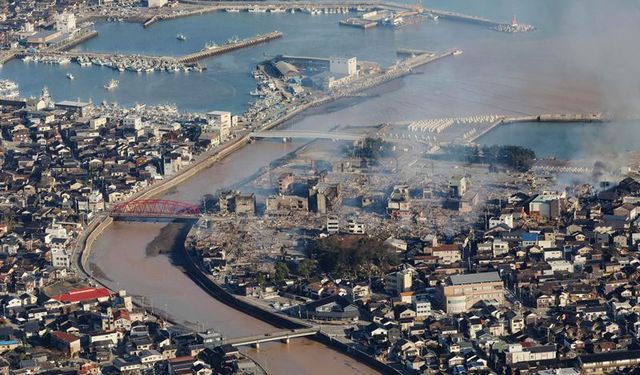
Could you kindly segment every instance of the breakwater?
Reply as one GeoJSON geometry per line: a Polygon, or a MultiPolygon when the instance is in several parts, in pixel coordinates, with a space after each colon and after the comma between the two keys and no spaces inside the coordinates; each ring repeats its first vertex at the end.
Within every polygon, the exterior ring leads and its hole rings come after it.
{"type": "Polygon", "coordinates": [[[502,125],[518,123],[530,123],[534,122],[543,123],[548,123],[552,122],[559,123],[594,122],[604,122],[608,119],[601,113],[587,113],[585,114],[546,114],[536,115],[514,116],[505,116],[499,119],[470,138],[468,140],[469,143],[473,143],[483,136],[490,132],[497,127],[502,125]]]}
{"type": "Polygon", "coordinates": [[[188,63],[195,62],[202,59],[226,53],[240,49],[264,43],[281,38],[284,33],[277,31],[275,31],[270,33],[256,36],[220,46],[209,48],[205,48],[201,50],[178,58],[177,61],[181,63],[188,63]]]}

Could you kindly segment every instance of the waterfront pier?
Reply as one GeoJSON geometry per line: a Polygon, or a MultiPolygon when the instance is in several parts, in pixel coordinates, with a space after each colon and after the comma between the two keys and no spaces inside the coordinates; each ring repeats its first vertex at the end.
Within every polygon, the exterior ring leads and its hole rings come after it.
{"type": "Polygon", "coordinates": [[[78,33],[71,38],[60,43],[52,47],[50,51],[65,51],[70,49],[90,39],[92,39],[98,36],[98,32],[94,30],[89,30],[78,33]]]}
{"type": "MultiPolygon", "coordinates": [[[[158,68],[158,70],[163,67],[195,66],[199,71],[206,68],[196,63],[200,60],[277,39],[282,37],[283,33],[275,31],[270,33],[256,36],[236,41],[231,41],[223,45],[210,48],[203,48],[202,50],[181,56],[162,56],[100,52],[72,51],[64,51],[72,47],[69,45],[61,46],[43,51],[32,52],[25,50],[17,51],[12,54],[0,55],[0,62],[5,62],[15,57],[24,57],[29,56],[37,61],[56,61],[56,59],[69,59],[79,62],[83,60],[99,65],[121,70],[134,67],[132,65],[158,68]]],[[[96,32],[83,35],[84,40],[96,36],[96,32]]],[[[83,40],[77,39],[70,43],[79,43],[83,40]]],[[[142,70],[126,69],[138,71],[142,70]]]]}
{"type": "Polygon", "coordinates": [[[191,63],[206,58],[244,48],[281,38],[284,33],[277,31],[275,31],[270,33],[256,36],[219,46],[210,48],[205,48],[199,51],[177,58],[178,63],[191,63]]]}
{"type": "Polygon", "coordinates": [[[434,17],[437,17],[454,21],[458,21],[477,24],[493,28],[501,26],[508,26],[509,24],[504,22],[500,22],[477,16],[464,14],[456,12],[442,10],[432,9],[424,9],[424,13],[428,14],[434,17]]]}

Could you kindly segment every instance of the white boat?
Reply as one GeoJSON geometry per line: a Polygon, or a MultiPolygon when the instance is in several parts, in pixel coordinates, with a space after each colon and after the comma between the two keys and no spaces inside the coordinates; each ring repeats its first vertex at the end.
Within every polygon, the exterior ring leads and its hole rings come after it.
{"type": "Polygon", "coordinates": [[[181,41],[185,41],[187,40],[186,36],[183,35],[183,34],[179,34],[176,36],[177,40],[181,41]]]}
{"type": "Polygon", "coordinates": [[[253,13],[264,13],[268,10],[265,8],[250,8],[248,11],[248,12],[253,13]]]}
{"type": "Polygon", "coordinates": [[[118,87],[120,81],[113,79],[112,80],[108,82],[108,83],[104,85],[104,88],[107,90],[112,90],[118,87]]]}
{"type": "Polygon", "coordinates": [[[69,80],[74,80],[75,78],[71,73],[67,73],[66,76],[69,80]]]}
{"type": "Polygon", "coordinates": [[[270,9],[270,12],[273,13],[282,13],[286,12],[286,9],[280,8],[274,8],[270,9]]]}
{"type": "Polygon", "coordinates": [[[229,8],[225,9],[226,12],[233,13],[239,13],[240,11],[239,9],[233,8],[229,8]]]}
{"type": "Polygon", "coordinates": [[[14,82],[9,80],[0,80],[0,97],[5,98],[17,98],[19,95],[18,85],[14,82]]]}
{"type": "Polygon", "coordinates": [[[463,51],[458,49],[456,49],[453,53],[454,57],[455,56],[463,54],[463,51]]]}
{"type": "Polygon", "coordinates": [[[204,47],[203,50],[208,50],[213,49],[218,47],[218,46],[215,42],[209,41],[211,42],[207,42],[204,47]]]}
{"type": "Polygon", "coordinates": [[[23,62],[29,62],[34,60],[32,56],[28,55],[26,57],[25,55],[22,59],[23,62]]]}

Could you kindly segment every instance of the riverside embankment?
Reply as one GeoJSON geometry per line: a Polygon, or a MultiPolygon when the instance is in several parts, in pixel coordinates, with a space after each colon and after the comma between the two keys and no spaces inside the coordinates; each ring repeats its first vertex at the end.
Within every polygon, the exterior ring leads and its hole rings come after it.
{"type": "MultiPolygon", "coordinates": [[[[229,292],[213,280],[201,270],[189,249],[184,244],[178,252],[181,260],[180,262],[191,279],[210,295],[235,309],[253,317],[259,319],[279,328],[293,329],[308,328],[313,325],[300,320],[290,318],[265,309],[258,305],[239,298],[229,292]]],[[[384,374],[397,375],[402,373],[390,366],[377,360],[344,340],[338,340],[334,338],[321,330],[310,338],[316,341],[331,347],[348,355],[355,359],[368,365],[384,374]]]]}

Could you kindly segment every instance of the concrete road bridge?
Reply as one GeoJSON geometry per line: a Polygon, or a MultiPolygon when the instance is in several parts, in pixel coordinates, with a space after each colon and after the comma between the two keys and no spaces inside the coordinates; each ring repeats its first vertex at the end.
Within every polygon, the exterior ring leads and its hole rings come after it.
{"type": "Polygon", "coordinates": [[[234,347],[251,345],[257,349],[263,343],[279,341],[288,345],[291,339],[312,336],[316,335],[320,331],[320,327],[308,327],[310,328],[290,329],[292,330],[279,331],[258,335],[229,339],[225,340],[225,343],[234,347]]]}
{"type": "Polygon", "coordinates": [[[253,132],[249,134],[250,137],[255,138],[259,138],[292,139],[324,139],[338,141],[338,140],[347,141],[359,141],[364,139],[368,135],[364,134],[345,133],[337,132],[304,131],[266,131],[262,132],[253,132]]]}

